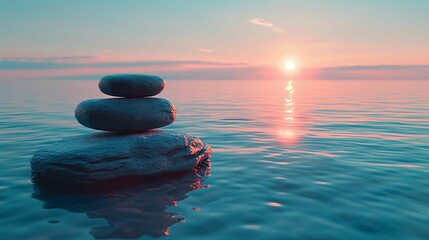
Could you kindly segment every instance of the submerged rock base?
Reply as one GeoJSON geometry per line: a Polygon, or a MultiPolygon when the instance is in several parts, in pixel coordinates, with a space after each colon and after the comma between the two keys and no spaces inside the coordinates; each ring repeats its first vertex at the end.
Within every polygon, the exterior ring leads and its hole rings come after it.
{"type": "MultiPolygon", "coordinates": [[[[101,183],[93,188],[100,189],[97,187],[110,188],[105,191],[86,194],[65,192],[61,192],[40,186],[37,184],[33,185],[34,190],[32,197],[42,201],[44,209],[59,209],[69,211],[75,213],[83,213],[90,219],[101,219],[104,223],[98,224],[91,229],[90,234],[96,239],[136,239],[145,236],[149,236],[153,238],[159,238],[168,235],[170,227],[174,224],[185,221],[184,216],[181,210],[174,207],[179,202],[187,198],[190,192],[201,189],[211,187],[207,184],[204,184],[204,180],[210,175],[210,165],[201,163],[192,170],[172,176],[168,175],[153,181],[140,181],[130,186],[130,179],[124,179],[101,183]],[[112,189],[111,183],[115,185],[122,184],[122,187],[116,187],[112,189]]],[[[86,185],[85,189],[89,189],[86,185]]]]}
{"type": "MultiPolygon", "coordinates": [[[[86,191],[103,190],[101,182],[119,183],[125,179],[135,181],[141,179],[149,179],[167,175],[172,175],[191,170],[199,164],[210,158],[211,154],[210,146],[194,136],[167,131],[152,130],[147,132],[135,134],[103,133],[87,134],[66,138],[46,148],[35,153],[31,161],[33,181],[39,184],[59,189],[63,188],[86,191]]],[[[113,187],[110,183],[107,187],[113,187]]]]}

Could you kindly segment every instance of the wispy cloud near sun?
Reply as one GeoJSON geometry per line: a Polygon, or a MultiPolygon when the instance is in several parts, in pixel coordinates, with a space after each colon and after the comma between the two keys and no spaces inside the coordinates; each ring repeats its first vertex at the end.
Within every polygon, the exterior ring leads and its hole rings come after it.
{"type": "Polygon", "coordinates": [[[279,27],[274,25],[271,21],[265,19],[259,18],[254,18],[250,20],[250,24],[251,22],[252,24],[268,28],[269,29],[274,32],[279,33],[284,33],[284,31],[283,29],[279,27]]]}
{"type": "Polygon", "coordinates": [[[269,21],[265,19],[259,18],[254,18],[250,20],[251,23],[257,25],[267,27],[273,27],[274,25],[269,21]]]}

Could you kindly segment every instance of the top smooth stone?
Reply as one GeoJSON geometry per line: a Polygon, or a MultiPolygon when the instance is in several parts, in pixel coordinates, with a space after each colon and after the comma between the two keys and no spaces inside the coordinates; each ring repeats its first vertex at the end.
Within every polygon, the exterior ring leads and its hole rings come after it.
{"type": "Polygon", "coordinates": [[[152,75],[138,74],[115,74],[113,75],[109,75],[102,78],[99,83],[99,89],[104,93],[108,95],[113,96],[131,98],[140,98],[152,96],[159,94],[163,90],[165,86],[165,81],[161,78],[157,76],[152,75]]]}

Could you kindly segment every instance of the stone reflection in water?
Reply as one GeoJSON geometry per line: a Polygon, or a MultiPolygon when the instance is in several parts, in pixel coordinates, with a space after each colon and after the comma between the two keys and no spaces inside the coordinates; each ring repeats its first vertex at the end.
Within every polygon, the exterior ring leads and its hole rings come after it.
{"type": "Polygon", "coordinates": [[[208,187],[202,184],[203,180],[210,174],[210,163],[208,162],[190,172],[179,175],[171,178],[148,182],[130,187],[105,192],[86,194],[64,194],[50,191],[43,187],[35,185],[34,197],[44,202],[43,207],[47,209],[57,208],[66,210],[77,213],[84,213],[90,218],[98,218],[105,219],[109,225],[98,227],[94,227],[90,232],[95,239],[116,238],[138,238],[142,236],[161,237],[169,234],[169,230],[172,225],[178,222],[183,222],[184,218],[178,213],[168,212],[167,207],[176,206],[176,202],[186,199],[189,192],[203,188],[208,187]]]}

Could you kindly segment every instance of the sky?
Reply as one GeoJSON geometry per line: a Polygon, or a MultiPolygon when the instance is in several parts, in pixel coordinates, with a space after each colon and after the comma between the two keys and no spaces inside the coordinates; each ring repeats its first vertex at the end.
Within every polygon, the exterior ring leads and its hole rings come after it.
{"type": "Polygon", "coordinates": [[[429,79],[429,1],[423,0],[406,1],[398,0],[321,1],[255,0],[178,1],[162,0],[91,0],[58,1],[54,0],[0,0],[0,79],[24,79],[41,78],[64,79],[92,79],[106,74],[127,72],[156,74],[172,79],[278,79],[284,77],[283,63],[291,59],[297,63],[296,78],[328,79],[429,79]]]}

